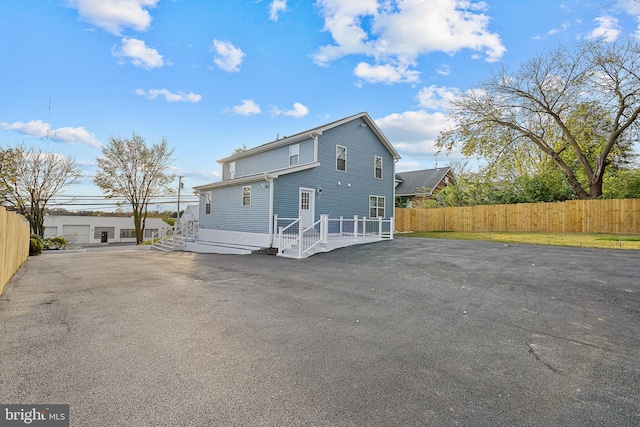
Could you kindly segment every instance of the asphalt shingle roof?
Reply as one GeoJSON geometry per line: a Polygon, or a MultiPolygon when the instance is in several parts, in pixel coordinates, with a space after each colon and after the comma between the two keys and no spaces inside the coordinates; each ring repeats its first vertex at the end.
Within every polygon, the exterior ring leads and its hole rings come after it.
{"type": "Polygon", "coordinates": [[[425,193],[423,189],[424,187],[431,189],[435,188],[450,170],[447,166],[442,168],[428,169],[415,171],[396,173],[396,179],[401,182],[396,188],[396,196],[407,196],[425,193]]]}

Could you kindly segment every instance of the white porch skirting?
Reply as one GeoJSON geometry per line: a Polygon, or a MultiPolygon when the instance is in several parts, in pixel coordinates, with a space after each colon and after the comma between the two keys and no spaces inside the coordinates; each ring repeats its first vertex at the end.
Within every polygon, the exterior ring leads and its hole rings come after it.
{"type": "Polygon", "coordinates": [[[269,246],[269,234],[239,232],[219,230],[215,230],[200,228],[197,239],[190,241],[185,241],[185,251],[201,253],[240,254],[249,254],[253,250],[264,248],[269,246]]]}

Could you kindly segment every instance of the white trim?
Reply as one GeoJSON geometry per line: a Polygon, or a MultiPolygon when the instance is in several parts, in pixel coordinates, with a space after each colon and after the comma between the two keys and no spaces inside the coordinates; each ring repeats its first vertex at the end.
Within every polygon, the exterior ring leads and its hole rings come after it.
{"type": "Polygon", "coordinates": [[[235,179],[235,169],[236,163],[237,162],[233,161],[229,163],[229,179],[235,179]]]}
{"type": "Polygon", "coordinates": [[[213,244],[218,243],[231,245],[236,244],[242,246],[253,246],[256,248],[269,247],[270,236],[266,233],[256,233],[221,230],[216,230],[200,228],[198,232],[198,236],[194,243],[200,242],[206,244],[213,244]]]}
{"type": "Polygon", "coordinates": [[[300,187],[299,190],[298,208],[299,210],[298,214],[301,219],[301,226],[307,227],[315,222],[315,189],[310,188],[300,187]],[[302,224],[302,195],[303,191],[310,193],[309,206],[309,211],[311,219],[309,224],[302,224]]]}
{"type": "Polygon", "coordinates": [[[289,166],[298,166],[300,163],[300,154],[299,152],[300,146],[299,144],[295,144],[290,146],[289,147],[289,166]],[[295,164],[292,163],[292,158],[296,156],[296,161],[297,160],[295,164]]]}
{"type": "Polygon", "coordinates": [[[252,186],[250,185],[246,185],[242,187],[242,206],[245,207],[250,207],[251,205],[251,198],[252,186]],[[245,204],[245,189],[247,189],[249,190],[248,195],[248,199],[249,203],[247,204],[245,204]]]}
{"type": "Polygon", "coordinates": [[[385,218],[386,212],[386,197],[384,196],[380,196],[372,194],[371,195],[370,193],[368,202],[369,206],[368,213],[368,218],[385,218]],[[381,208],[377,205],[379,204],[379,199],[383,199],[384,206],[382,207],[383,211],[383,215],[382,216],[378,215],[372,217],[370,214],[371,214],[371,210],[372,206],[371,204],[371,200],[372,196],[376,198],[376,204],[375,209],[378,214],[377,210],[381,208]]]}
{"type": "Polygon", "coordinates": [[[374,156],[374,178],[377,179],[383,179],[384,175],[384,166],[383,157],[375,155],[374,156]],[[377,159],[380,159],[380,164],[381,176],[379,177],[376,176],[377,168],[377,159]]]}
{"type": "Polygon", "coordinates": [[[347,147],[339,144],[336,144],[335,165],[336,171],[345,172],[347,172],[348,169],[347,164],[348,155],[347,151],[347,147]],[[338,153],[338,149],[343,147],[344,151],[344,170],[338,169],[338,159],[339,161],[338,153]]]}
{"type": "Polygon", "coordinates": [[[281,169],[263,172],[256,174],[233,180],[225,180],[199,186],[193,188],[198,191],[202,192],[211,189],[244,184],[269,180],[265,177],[276,178],[285,175],[313,168],[320,166],[320,163],[315,162],[294,167],[289,167],[281,169]]]}

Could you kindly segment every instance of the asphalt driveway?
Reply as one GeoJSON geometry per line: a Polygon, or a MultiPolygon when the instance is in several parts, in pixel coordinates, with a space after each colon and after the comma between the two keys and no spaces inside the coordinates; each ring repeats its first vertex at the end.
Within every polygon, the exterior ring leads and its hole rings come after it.
{"type": "Polygon", "coordinates": [[[242,256],[159,252],[122,247],[118,250],[47,254],[29,259],[0,299],[0,403],[69,403],[72,425],[315,426],[417,426],[640,425],[640,252],[528,246],[459,241],[399,238],[393,241],[348,248],[298,261],[263,255],[242,256]]]}

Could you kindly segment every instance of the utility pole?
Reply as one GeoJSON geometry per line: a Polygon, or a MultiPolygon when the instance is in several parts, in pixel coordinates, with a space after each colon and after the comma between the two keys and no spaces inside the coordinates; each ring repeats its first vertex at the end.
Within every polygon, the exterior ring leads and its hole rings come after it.
{"type": "Polygon", "coordinates": [[[179,223],[180,217],[180,198],[181,190],[183,187],[183,185],[182,180],[183,176],[179,176],[178,196],[177,215],[177,223],[179,223]]]}

